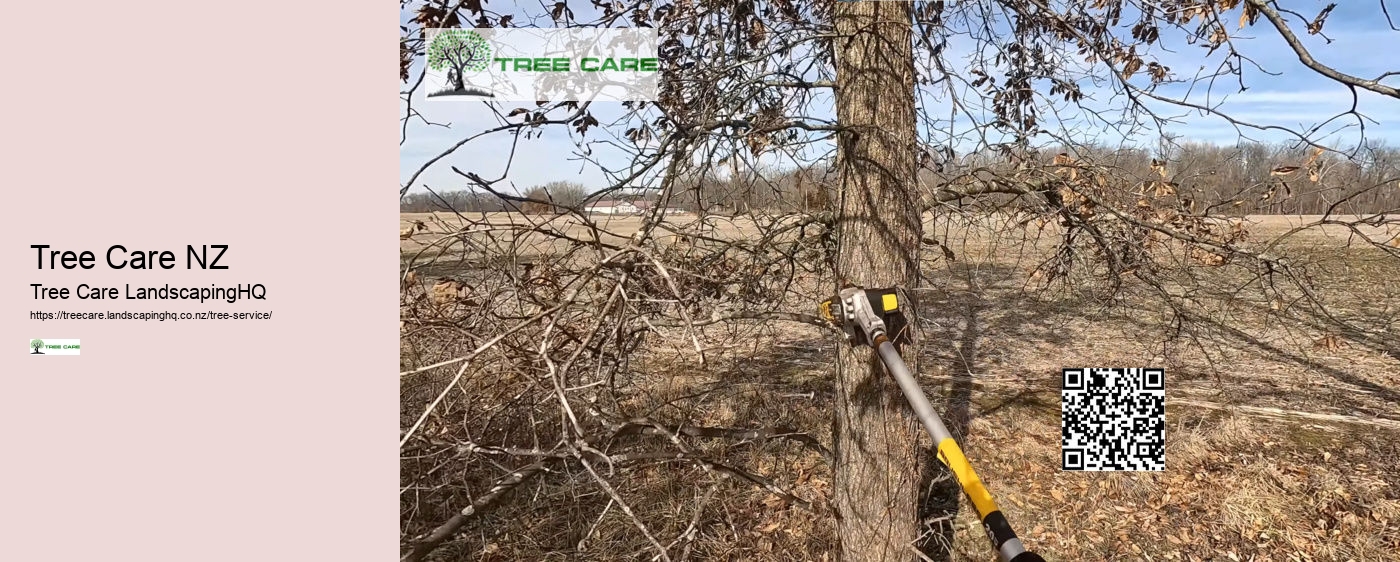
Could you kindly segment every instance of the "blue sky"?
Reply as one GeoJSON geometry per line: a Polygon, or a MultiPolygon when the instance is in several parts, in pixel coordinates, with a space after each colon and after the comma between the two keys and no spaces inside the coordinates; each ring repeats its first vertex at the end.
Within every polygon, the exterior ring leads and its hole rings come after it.
{"type": "MultiPolygon", "coordinates": [[[[1235,45],[1268,73],[1248,65],[1244,74],[1248,91],[1238,94],[1238,81],[1221,79],[1209,94],[1210,106],[1223,102],[1220,109],[1241,120],[1306,130],[1349,108],[1353,99],[1347,88],[1307,69],[1263,18],[1253,27],[1240,31],[1229,25],[1235,45]]],[[[519,140],[510,169],[504,167],[512,148],[512,137],[498,133],[471,142],[422,173],[410,191],[421,191],[424,184],[438,190],[460,189],[466,184],[449,166],[476,170],[488,177],[505,176],[517,190],[556,180],[578,181],[596,190],[610,183],[593,163],[583,162],[576,154],[582,148],[564,127],[552,127],[536,138],[519,140]]],[[[1333,42],[1298,31],[1306,46],[1319,61],[1346,73],[1369,79],[1400,67],[1400,32],[1391,31],[1375,2],[1338,2],[1324,29],[1333,42]]],[[[414,107],[432,122],[451,124],[447,127],[424,125],[416,119],[410,122],[407,141],[401,145],[401,183],[405,181],[427,161],[465,138],[503,123],[485,102],[425,102],[421,88],[414,98],[414,107]]],[[[1240,141],[1240,132],[1220,117],[1199,115],[1182,108],[1169,108],[1158,103],[1156,108],[1182,122],[1166,128],[1183,139],[1230,145],[1240,141]]],[[[1357,110],[1375,122],[1367,122],[1366,138],[1400,145],[1400,101],[1362,91],[1357,110]]],[[[1176,52],[1155,49],[1150,53],[1179,77],[1191,77],[1204,65],[1207,73],[1224,60],[1223,49],[1206,60],[1201,49],[1164,34],[1165,45],[1176,52]]],[[[1124,141],[1120,136],[1110,136],[1084,116],[1071,113],[1060,116],[1079,141],[1096,140],[1112,145],[1124,141]]],[[[1321,130],[1323,144],[1353,145],[1358,138],[1354,117],[1346,117],[1321,130]]],[[[1081,81],[1091,107],[1110,108],[1120,104],[1110,90],[1081,81]]],[[[620,153],[596,142],[588,146],[594,160],[613,167],[626,164],[620,153]]],[[[594,102],[594,115],[605,124],[623,113],[619,102],[594,102]]],[[[948,115],[949,101],[931,93],[921,96],[920,103],[935,115],[948,115]]],[[[1284,5],[1310,17],[1326,3],[1299,1],[1284,5]]],[[[808,115],[829,120],[832,114],[829,99],[805,109],[808,115]]],[[[1243,130],[1252,140],[1271,141],[1287,138],[1277,133],[1243,130]]],[[[953,64],[971,52],[954,42],[947,47],[953,64]]],[[[1209,98],[1200,84],[1193,89],[1190,101],[1205,104],[1209,98]]],[[[1185,86],[1173,86],[1160,92],[1175,98],[1186,94],[1185,86]]],[[[580,19],[587,19],[586,4],[571,5],[580,19]]],[[[954,119],[951,124],[954,131],[968,128],[966,119],[954,119]]],[[[517,106],[534,104],[496,104],[501,115],[517,106]]],[[[594,129],[588,140],[602,140],[608,133],[594,129]]],[[[1145,136],[1135,142],[1149,145],[1156,141],[1145,136]]],[[[1400,86],[1400,75],[1385,82],[1400,86]]],[[[546,20],[535,24],[544,28],[552,25],[546,20]]]]}

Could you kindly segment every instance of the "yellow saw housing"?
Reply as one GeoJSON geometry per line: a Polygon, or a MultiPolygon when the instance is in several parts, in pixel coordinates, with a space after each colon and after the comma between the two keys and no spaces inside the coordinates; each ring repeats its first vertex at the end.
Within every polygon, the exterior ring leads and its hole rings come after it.
{"type": "MultiPolygon", "coordinates": [[[[876,313],[883,316],[891,314],[899,310],[899,301],[896,289],[867,289],[865,292],[867,299],[876,313]]],[[[836,317],[839,312],[839,303],[836,307],[838,311],[833,311],[833,302],[839,302],[839,298],[834,297],[821,302],[819,306],[820,313],[827,321],[840,325],[840,320],[836,317]]]]}

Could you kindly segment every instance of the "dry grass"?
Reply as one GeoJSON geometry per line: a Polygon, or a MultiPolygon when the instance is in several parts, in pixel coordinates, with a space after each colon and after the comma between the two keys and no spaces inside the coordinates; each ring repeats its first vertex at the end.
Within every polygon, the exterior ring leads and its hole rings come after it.
{"type": "MultiPolygon", "coordinates": [[[[1039,292],[1024,289],[1041,245],[1007,236],[992,222],[957,226],[934,224],[929,232],[941,240],[968,240],[953,247],[956,261],[936,260],[928,265],[932,285],[920,293],[921,339],[918,361],[926,386],[954,430],[964,435],[964,449],[1026,543],[1050,560],[1397,560],[1400,549],[1400,388],[1400,359],[1384,347],[1338,337],[1343,346],[1317,345],[1335,331],[1301,311],[1287,321],[1270,315],[1268,298],[1244,295],[1226,303],[1216,292],[1201,298],[1200,307],[1220,306],[1221,326],[1200,326],[1193,339],[1162,343],[1169,313],[1139,290],[1112,313],[1100,313],[1087,297],[1073,292],[1039,292]],[[1060,471],[1058,371],[1070,366],[1161,366],[1167,368],[1167,470],[1163,473],[1077,473],[1060,471]]],[[[831,471],[816,451],[791,442],[700,440],[696,445],[712,458],[761,473],[813,507],[807,510],[741,481],[719,478],[697,466],[648,465],[620,491],[640,514],[668,522],[652,530],[665,542],[688,531],[690,557],[701,560],[829,560],[836,552],[829,500],[831,471]]],[[[792,426],[828,440],[833,393],[829,363],[836,341],[815,328],[774,325],[746,346],[715,350],[707,367],[700,369],[680,332],[650,344],[628,369],[631,409],[653,410],[658,417],[716,426],[792,426]]],[[[436,556],[441,560],[650,560],[647,544],[604,495],[579,496],[576,487],[540,486],[497,511],[436,556]]],[[[1335,314],[1370,327],[1386,327],[1400,307],[1400,264],[1330,228],[1288,239],[1289,249],[1306,258],[1335,314]]],[[[986,540],[969,507],[961,506],[946,531],[952,560],[989,560],[986,540]]],[[[431,229],[402,243],[405,253],[416,253],[451,231],[425,215],[404,215],[401,228],[423,219],[431,229]]],[[[1269,239],[1308,218],[1249,217],[1254,239],[1269,239]]],[[[641,222],[634,217],[616,217],[606,225],[615,243],[631,235],[641,222]]],[[[509,225],[528,219],[502,213],[491,224],[509,225]]],[[[726,236],[743,236],[747,229],[741,224],[721,227],[726,236]]],[[[1211,287],[1230,287],[1231,278],[1207,278],[1211,287]]],[[[414,342],[450,353],[450,344],[414,342]]],[[[722,328],[711,327],[708,334],[719,342],[722,328]]]]}

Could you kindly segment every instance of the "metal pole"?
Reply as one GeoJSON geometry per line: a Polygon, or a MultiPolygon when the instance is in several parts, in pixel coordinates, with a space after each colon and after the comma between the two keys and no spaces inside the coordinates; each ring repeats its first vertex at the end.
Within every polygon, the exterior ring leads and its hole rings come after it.
{"type": "Polygon", "coordinates": [[[852,342],[867,343],[874,348],[887,370],[897,382],[911,407],[933,439],[938,457],[954,474],[964,493],[972,503],[1000,562],[1045,562],[1042,557],[1026,550],[925,395],[887,335],[886,317],[898,313],[901,307],[897,292],[889,290],[867,291],[858,287],[845,287],[834,298],[824,302],[818,307],[826,319],[842,327],[852,342]]]}
{"type": "Polygon", "coordinates": [[[1044,562],[1043,558],[1026,550],[938,415],[893,345],[882,333],[875,337],[878,353],[885,367],[897,382],[911,407],[933,439],[939,459],[954,473],[964,493],[970,500],[978,513],[984,529],[998,555],[1000,562],[1044,562]]]}

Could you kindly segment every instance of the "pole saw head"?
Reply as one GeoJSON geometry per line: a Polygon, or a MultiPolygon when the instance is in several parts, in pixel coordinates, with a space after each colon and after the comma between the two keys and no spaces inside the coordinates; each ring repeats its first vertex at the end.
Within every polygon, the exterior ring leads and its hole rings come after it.
{"type": "Polygon", "coordinates": [[[820,312],[827,321],[840,328],[846,333],[848,340],[858,344],[874,346],[878,344],[878,339],[887,336],[891,327],[900,317],[900,304],[896,289],[865,289],[855,286],[843,288],[836,296],[820,303],[820,312]]]}

